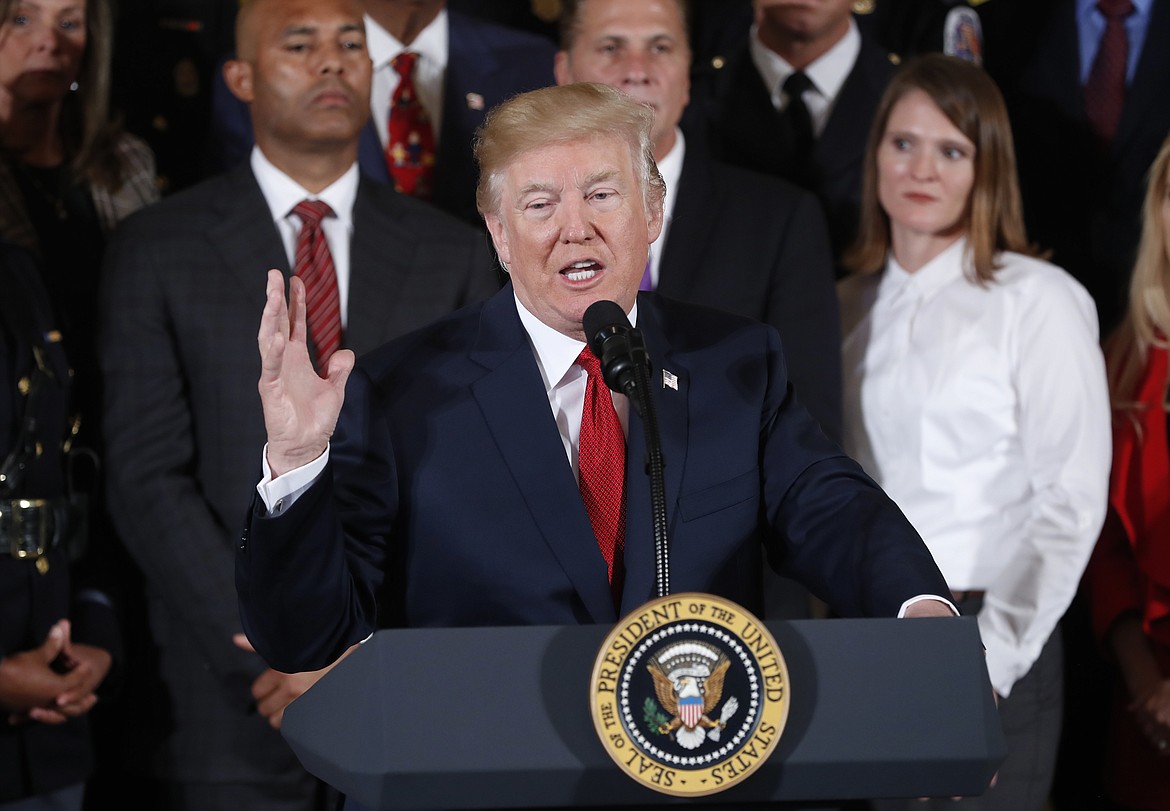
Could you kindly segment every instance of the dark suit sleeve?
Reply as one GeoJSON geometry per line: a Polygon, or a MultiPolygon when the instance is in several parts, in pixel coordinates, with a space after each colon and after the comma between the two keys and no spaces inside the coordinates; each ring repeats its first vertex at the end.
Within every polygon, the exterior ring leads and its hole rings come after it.
{"type": "Polygon", "coordinates": [[[272,668],[286,672],[317,670],[336,660],[347,648],[369,636],[377,626],[376,596],[382,587],[398,506],[398,489],[393,452],[382,409],[372,405],[374,397],[369,381],[360,366],[351,374],[346,392],[346,403],[330,447],[331,460],[322,475],[285,513],[269,517],[262,501],[255,499],[236,557],[236,584],[240,615],[250,642],[272,668]]]}
{"type": "Polygon", "coordinates": [[[842,616],[893,617],[907,599],[924,594],[949,595],[946,582],[922,539],[897,506],[857,464],[825,439],[811,418],[793,398],[777,341],[768,347],[770,379],[761,428],[761,480],[764,516],[770,530],[769,552],[782,574],[794,577],[842,616]]]}

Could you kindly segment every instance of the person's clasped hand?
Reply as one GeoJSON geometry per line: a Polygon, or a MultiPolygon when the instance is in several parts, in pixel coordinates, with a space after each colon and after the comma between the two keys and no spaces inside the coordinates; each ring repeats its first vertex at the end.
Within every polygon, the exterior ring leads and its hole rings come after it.
{"type": "Polygon", "coordinates": [[[9,725],[30,722],[58,724],[88,712],[97,702],[95,691],[109,669],[112,659],[107,651],[72,642],[70,621],[63,619],[53,625],[42,644],[36,648],[7,655],[0,662],[0,707],[6,712],[9,725]]]}

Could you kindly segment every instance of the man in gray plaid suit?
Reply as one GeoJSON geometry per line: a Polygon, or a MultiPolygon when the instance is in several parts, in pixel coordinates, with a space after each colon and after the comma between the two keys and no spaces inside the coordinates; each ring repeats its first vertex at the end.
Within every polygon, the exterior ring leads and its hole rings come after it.
{"type": "Polygon", "coordinates": [[[336,272],[344,346],[360,353],[498,289],[498,280],[486,241],[476,229],[360,176],[357,164],[358,137],[369,116],[370,70],[360,7],[352,0],[252,0],[243,5],[237,25],[238,57],[224,69],[228,85],[250,107],[257,144],[245,164],[166,199],[124,223],[107,253],[101,305],[110,506],[120,534],[146,579],[148,617],[157,651],[163,706],[150,714],[162,723],[151,758],[174,809],[269,811],[320,808],[320,787],[300,766],[277,731],[285,705],[315,681],[317,674],[284,674],[268,669],[241,635],[233,576],[233,552],[260,469],[265,434],[255,382],[260,374],[254,314],[263,308],[268,268],[294,273],[295,244],[302,222],[293,209],[304,199],[323,201],[332,210],[322,226],[336,272]]]}

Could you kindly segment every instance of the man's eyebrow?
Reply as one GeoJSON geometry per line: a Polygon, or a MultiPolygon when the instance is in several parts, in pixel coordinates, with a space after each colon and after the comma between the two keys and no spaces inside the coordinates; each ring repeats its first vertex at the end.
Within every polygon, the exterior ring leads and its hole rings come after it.
{"type": "MultiPolygon", "coordinates": [[[[310,24],[288,26],[282,33],[282,38],[287,38],[299,36],[310,36],[318,33],[318,27],[310,24]]],[[[364,25],[360,23],[346,23],[337,29],[339,34],[360,33],[364,35],[364,25]]]]}
{"type": "Polygon", "coordinates": [[[532,193],[547,192],[551,192],[555,191],[555,185],[550,181],[533,181],[524,185],[518,192],[518,196],[521,197],[532,193]]]}
{"type": "Polygon", "coordinates": [[[298,36],[308,36],[316,33],[316,27],[309,25],[294,25],[286,28],[282,33],[282,38],[286,38],[298,36]]]}
{"type": "Polygon", "coordinates": [[[620,172],[615,168],[605,168],[594,172],[586,176],[582,180],[582,187],[585,188],[596,184],[602,182],[610,181],[619,176],[620,172]]]}

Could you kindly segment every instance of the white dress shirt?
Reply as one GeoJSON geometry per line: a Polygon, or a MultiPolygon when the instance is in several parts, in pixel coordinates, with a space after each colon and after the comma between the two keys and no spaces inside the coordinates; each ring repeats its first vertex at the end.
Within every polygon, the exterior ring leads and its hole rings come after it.
{"type": "MultiPolygon", "coordinates": [[[[811,118],[815,135],[819,137],[832,113],[837,98],[856,62],[861,50],[861,37],[855,21],[851,20],[847,33],[823,55],[804,68],[804,72],[814,87],[802,95],[811,118]]],[[[787,107],[788,100],[782,90],[783,84],[796,69],[782,57],[765,46],[759,39],[757,27],[753,25],[749,42],[750,55],[765,85],[770,90],[773,107],[779,112],[787,107]]]]}
{"type": "Polygon", "coordinates": [[[670,226],[685,154],[685,138],[681,129],[675,128],[675,141],[672,147],[657,165],[665,184],[666,190],[663,206],[663,222],[662,229],[658,237],[650,246],[651,278],[656,289],[660,275],[659,269],[663,250],[667,239],[670,226]]]}
{"type": "Polygon", "coordinates": [[[415,38],[407,47],[368,15],[364,17],[368,50],[372,64],[370,109],[380,142],[385,146],[388,140],[388,119],[392,95],[399,82],[399,75],[390,62],[401,53],[408,50],[420,54],[415,69],[415,87],[420,102],[427,112],[431,122],[437,149],[442,125],[443,84],[449,55],[448,18],[445,8],[415,38]]]}
{"type": "Polygon", "coordinates": [[[1111,457],[1110,411],[1094,303],[1081,285],[1058,267],[1014,253],[1000,254],[1002,265],[992,282],[982,287],[965,275],[967,242],[962,238],[918,271],[909,274],[891,259],[882,274],[849,277],[839,283],[843,331],[845,447],[893,498],[923,537],[952,589],[986,591],[979,622],[992,685],[1003,697],[1030,668],[1073,597],[1104,518],[1111,457]]]}
{"type": "Polygon", "coordinates": [[[356,163],[336,181],[318,194],[312,194],[272,164],[263,154],[258,146],[254,146],[250,157],[251,167],[282,239],[290,267],[295,268],[295,244],[301,225],[300,217],[292,213],[292,208],[305,199],[320,200],[328,204],[336,216],[323,218],[322,226],[334,265],[338,283],[342,326],[346,327],[350,261],[350,247],[353,231],[353,207],[356,199],[359,171],[356,163]]]}

